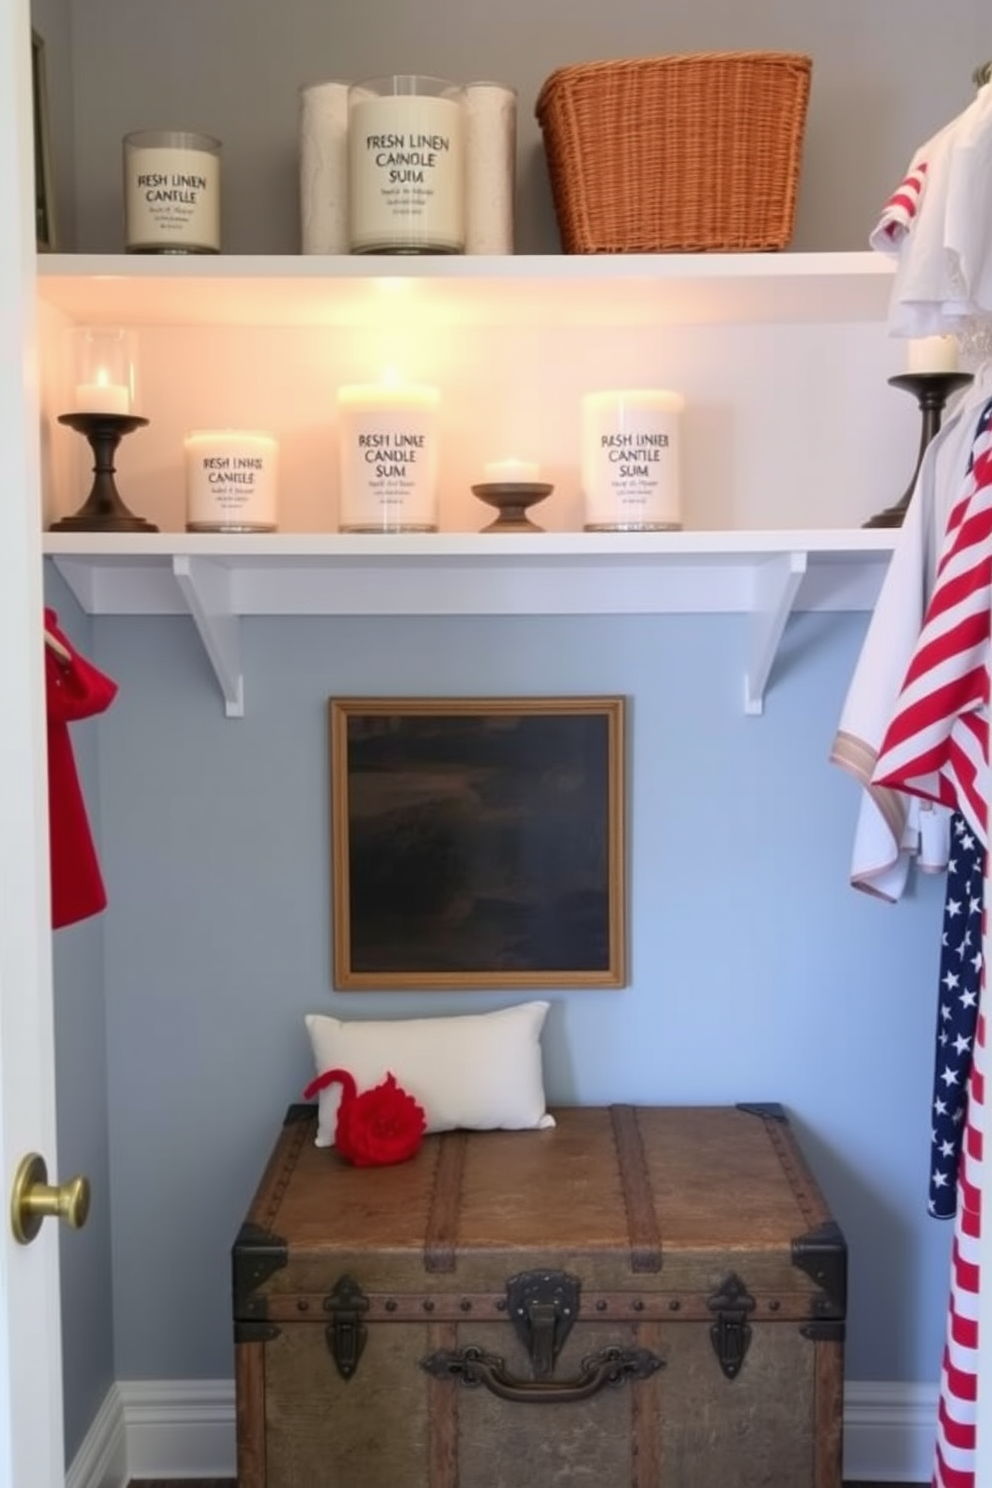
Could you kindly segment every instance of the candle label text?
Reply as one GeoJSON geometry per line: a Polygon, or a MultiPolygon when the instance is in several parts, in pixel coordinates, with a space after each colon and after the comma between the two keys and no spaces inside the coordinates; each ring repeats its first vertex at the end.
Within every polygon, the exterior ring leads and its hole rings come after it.
{"type": "Polygon", "coordinates": [[[187,520],[191,530],[244,530],[253,528],[271,530],[276,523],[276,457],[259,454],[203,454],[190,451],[188,459],[187,520]]]}
{"type": "Polygon", "coordinates": [[[670,415],[632,416],[629,412],[624,420],[628,427],[617,428],[617,419],[609,415],[589,414],[584,436],[583,481],[588,526],[611,527],[671,528],[681,526],[677,437],[677,424],[670,415]]]}
{"type": "MultiPolygon", "coordinates": [[[[670,439],[667,433],[622,433],[618,434],[603,434],[600,441],[608,462],[614,469],[614,473],[622,482],[646,481],[657,480],[658,472],[652,468],[660,462],[662,451],[669,447],[670,439]]],[[[633,491],[625,494],[633,496],[633,491]]]]}
{"type": "Polygon", "coordinates": [[[375,414],[357,415],[353,428],[342,436],[342,526],[358,530],[403,529],[432,530],[436,526],[435,503],[435,443],[424,419],[406,415],[402,425],[386,429],[375,414]]]}
{"type": "Polygon", "coordinates": [[[463,154],[461,106],[450,99],[415,97],[410,99],[387,97],[354,104],[350,117],[350,205],[352,248],[357,252],[422,247],[458,252],[464,247],[463,154]]]}
{"type": "Polygon", "coordinates": [[[219,160],[206,152],[154,147],[133,150],[127,161],[125,200],[127,248],[152,250],[170,246],[195,251],[220,251],[219,160]]]}

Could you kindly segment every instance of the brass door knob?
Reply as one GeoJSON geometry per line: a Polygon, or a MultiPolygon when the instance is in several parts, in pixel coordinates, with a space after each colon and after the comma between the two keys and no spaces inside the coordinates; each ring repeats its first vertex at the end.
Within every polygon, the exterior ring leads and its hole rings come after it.
{"type": "Polygon", "coordinates": [[[78,1176],[60,1185],[48,1185],[47,1168],[43,1158],[31,1152],[21,1160],[14,1178],[11,1202],[11,1223],[14,1236],[19,1243],[28,1244],[37,1236],[44,1218],[55,1217],[63,1220],[73,1229],[80,1229],[86,1223],[90,1202],[90,1184],[86,1176],[78,1176]]]}

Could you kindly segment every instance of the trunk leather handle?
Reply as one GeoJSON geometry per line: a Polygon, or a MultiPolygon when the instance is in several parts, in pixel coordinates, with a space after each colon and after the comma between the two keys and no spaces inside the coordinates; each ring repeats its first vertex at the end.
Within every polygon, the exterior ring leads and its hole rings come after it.
{"type": "Polygon", "coordinates": [[[470,1344],[457,1351],[438,1351],[422,1360],[420,1367],[435,1378],[456,1380],[466,1387],[484,1386],[501,1399],[519,1403],[568,1403],[587,1399],[605,1387],[621,1387],[630,1379],[646,1379],[664,1366],[664,1361],[649,1350],[609,1346],[581,1360],[579,1377],[565,1381],[545,1380],[529,1381],[516,1378],[507,1372],[503,1359],[470,1344]]]}

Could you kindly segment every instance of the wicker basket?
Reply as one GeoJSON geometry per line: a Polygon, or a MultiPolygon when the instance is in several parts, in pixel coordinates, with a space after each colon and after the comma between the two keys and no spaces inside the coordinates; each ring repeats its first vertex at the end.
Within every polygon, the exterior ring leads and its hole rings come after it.
{"type": "Polygon", "coordinates": [[[785,247],[792,236],[812,61],[800,54],[749,52],[675,55],[562,67],[546,78],[535,109],[542,129],[563,250],[567,253],[621,253],[776,250],[785,247]]]}

